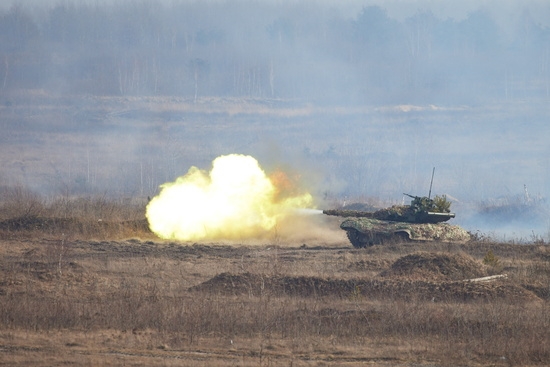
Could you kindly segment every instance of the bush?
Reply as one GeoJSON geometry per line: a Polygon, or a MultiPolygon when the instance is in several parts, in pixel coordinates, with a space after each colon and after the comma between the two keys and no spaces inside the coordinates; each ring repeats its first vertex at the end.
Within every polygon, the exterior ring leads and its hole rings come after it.
{"type": "Polygon", "coordinates": [[[444,213],[448,213],[450,212],[451,202],[447,200],[446,196],[445,195],[439,196],[441,195],[436,195],[434,199],[434,204],[437,210],[437,212],[444,213]]]}

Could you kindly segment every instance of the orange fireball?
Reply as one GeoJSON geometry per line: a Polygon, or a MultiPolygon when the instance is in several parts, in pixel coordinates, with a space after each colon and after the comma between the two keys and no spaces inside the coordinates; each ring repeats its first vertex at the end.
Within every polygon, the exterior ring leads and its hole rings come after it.
{"type": "Polygon", "coordinates": [[[187,174],[170,183],[162,184],[160,194],[153,198],[147,206],[146,214],[151,230],[162,238],[189,241],[200,240],[257,238],[276,227],[277,223],[293,213],[295,209],[311,207],[313,199],[309,193],[296,194],[293,184],[281,170],[268,177],[253,157],[243,155],[233,154],[216,158],[213,162],[211,171],[207,172],[194,167],[190,168],[187,174]]]}

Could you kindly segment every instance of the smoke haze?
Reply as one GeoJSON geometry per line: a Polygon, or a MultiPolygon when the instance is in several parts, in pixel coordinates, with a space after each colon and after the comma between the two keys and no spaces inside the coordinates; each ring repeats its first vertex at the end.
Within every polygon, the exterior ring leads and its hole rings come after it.
{"type": "Polygon", "coordinates": [[[454,198],[455,222],[473,230],[548,237],[550,226],[547,198],[550,194],[550,3],[546,1],[395,1],[352,2],[236,1],[28,1],[0,5],[0,186],[22,185],[45,195],[103,194],[120,197],[155,196],[161,184],[175,180],[193,166],[205,169],[216,156],[236,153],[254,156],[269,173],[279,168],[300,175],[320,206],[374,199],[386,204],[402,203],[404,192],[420,196],[428,193],[432,167],[436,167],[433,192],[454,198]]]}

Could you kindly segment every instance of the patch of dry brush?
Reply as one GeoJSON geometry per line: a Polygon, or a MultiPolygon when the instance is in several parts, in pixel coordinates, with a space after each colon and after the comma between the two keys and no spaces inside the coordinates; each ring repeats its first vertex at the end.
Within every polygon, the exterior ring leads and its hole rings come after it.
{"type": "Polygon", "coordinates": [[[182,365],[320,365],[368,362],[397,365],[546,365],[550,364],[550,252],[548,246],[481,243],[454,245],[436,243],[382,246],[365,249],[319,247],[314,242],[302,247],[191,245],[137,239],[144,233],[141,228],[119,227],[101,229],[98,218],[110,224],[140,219],[130,210],[110,203],[91,200],[86,202],[33,205],[11,217],[3,205],[0,234],[0,355],[5,362],[51,360],[53,365],[71,362],[97,364],[106,353],[116,353],[122,365],[127,362],[169,366],[176,361],[182,365]],[[509,277],[486,283],[470,283],[462,280],[498,273],[492,264],[482,262],[489,250],[498,261],[499,270],[509,277]]]}
{"type": "Polygon", "coordinates": [[[133,236],[153,238],[144,215],[146,200],[115,200],[100,196],[92,196],[87,198],[62,196],[47,200],[32,192],[18,186],[16,187],[0,187],[0,238],[7,238],[30,234],[55,236],[59,237],[68,235],[72,238],[101,239],[112,239],[127,238],[133,236]]]}

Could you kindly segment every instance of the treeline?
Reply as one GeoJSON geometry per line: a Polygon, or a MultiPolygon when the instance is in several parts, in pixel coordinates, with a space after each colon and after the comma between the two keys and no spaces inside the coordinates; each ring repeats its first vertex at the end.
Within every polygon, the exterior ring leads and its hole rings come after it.
{"type": "Polygon", "coordinates": [[[419,11],[404,20],[392,19],[383,7],[367,6],[353,17],[346,17],[333,8],[311,2],[284,3],[252,1],[211,1],[183,2],[129,1],[110,5],[61,1],[56,5],[27,6],[14,5],[0,14],[0,89],[3,93],[24,89],[42,89],[52,93],[108,95],[174,95],[197,99],[203,96],[277,98],[343,103],[459,103],[491,100],[550,99],[550,28],[535,22],[527,10],[514,15],[508,25],[497,23],[489,11],[477,9],[461,20],[437,18],[431,11],[419,11]]]}

